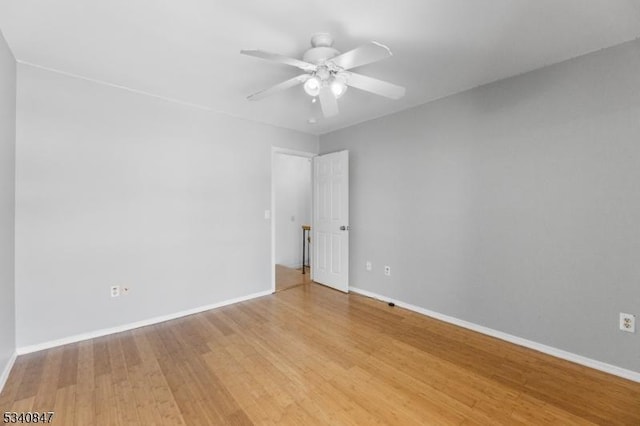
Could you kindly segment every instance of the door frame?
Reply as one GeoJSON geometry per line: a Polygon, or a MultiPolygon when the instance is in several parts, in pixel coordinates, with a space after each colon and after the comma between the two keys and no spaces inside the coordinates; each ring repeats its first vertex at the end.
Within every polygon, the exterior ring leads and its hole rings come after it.
{"type": "MultiPolygon", "coordinates": [[[[277,215],[275,203],[276,193],[274,175],[275,177],[275,156],[278,154],[282,154],[301,157],[309,158],[311,159],[319,155],[318,153],[289,149],[288,148],[272,147],[271,150],[271,199],[270,203],[271,215],[271,293],[275,293],[276,289],[276,270],[275,266],[276,252],[276,215],[277,215]]],[[[311,177],[311,211],[313,215],[313,204],[314,200],[313,193],[314,182],[313,163],[310,169],[311,177]]],[[[310,255],[310,278],[313,279],[313,259],[310,255]]]]}

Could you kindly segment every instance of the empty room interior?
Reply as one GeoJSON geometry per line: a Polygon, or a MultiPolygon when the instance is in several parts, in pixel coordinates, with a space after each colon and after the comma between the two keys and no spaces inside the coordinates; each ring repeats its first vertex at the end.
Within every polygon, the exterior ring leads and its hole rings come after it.
{"type": "Polygon", "coordinates": [[[0,3],[0,414],[4,423],[47,423],[63,425],[383,424],[404,425],[640,425],[640,118],[640,0],[336,1],[158,1],[4,0],[0,3]]]}

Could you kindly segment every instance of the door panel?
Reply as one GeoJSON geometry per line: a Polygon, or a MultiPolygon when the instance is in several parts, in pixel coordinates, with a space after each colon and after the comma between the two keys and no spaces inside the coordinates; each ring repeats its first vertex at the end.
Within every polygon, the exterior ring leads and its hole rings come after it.
{"type": "Polygon", "coordinates": [[[349,218],[349,199],[348,150],[319,156],[314,158],[314,219],[313,228],[315,244],[316,243],[313,270],[314,281],[321,283],[344,292],[348,292],[349,218]]]}

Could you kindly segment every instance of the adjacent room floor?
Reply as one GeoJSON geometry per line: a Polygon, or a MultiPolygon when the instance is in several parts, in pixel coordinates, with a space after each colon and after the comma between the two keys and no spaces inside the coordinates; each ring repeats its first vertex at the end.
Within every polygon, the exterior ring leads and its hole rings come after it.
{"type": "Polygon", "coordinates": [[[287,267],[282,265],[276,264],[276,291],[280,291],[301,285],[311,283],[311,275],[309,267],[305,268],[305,274],[302,274],[302,269],[296,269],[287,267]]]}
{"type": "Polygon", "coordinates": [[[54,424],[66,425],[119,424],[211,425],[226,424],[351,424],[355,425],[470,424],[640,424],[640,385],[441,322],[358,295],[346,295],[317,284],[304,284],[264,297],[151,326],[18,357],[0,400],[1,411],[55,411],[54,424]]]}

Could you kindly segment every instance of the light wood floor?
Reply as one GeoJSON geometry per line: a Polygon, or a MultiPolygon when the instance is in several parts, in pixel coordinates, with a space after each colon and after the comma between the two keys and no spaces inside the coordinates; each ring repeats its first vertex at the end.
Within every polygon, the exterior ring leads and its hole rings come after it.
{"type": "Polygon", "coordinates": [[[523,424],[640,424],[640,385],[431,319],[357,295],[345,295],[316,284],[306,284],[257,299],[152,326],[19,357],[0,397],[0,411],[55,411],[54,424],[66,425],[119,424],[213,425],[224,424],[343,424],[362,425],[385,424],[409,425],[464,424],[518,425],[523,424]]]}
{"type": "Polygon", "coordinates": [[[276,291],[281,291],[297,286],[311,283],[310,273],[309,268],[305,268],[306,272],[304,275],[301,269],[295,269],[276,264],[276,291]]]}

